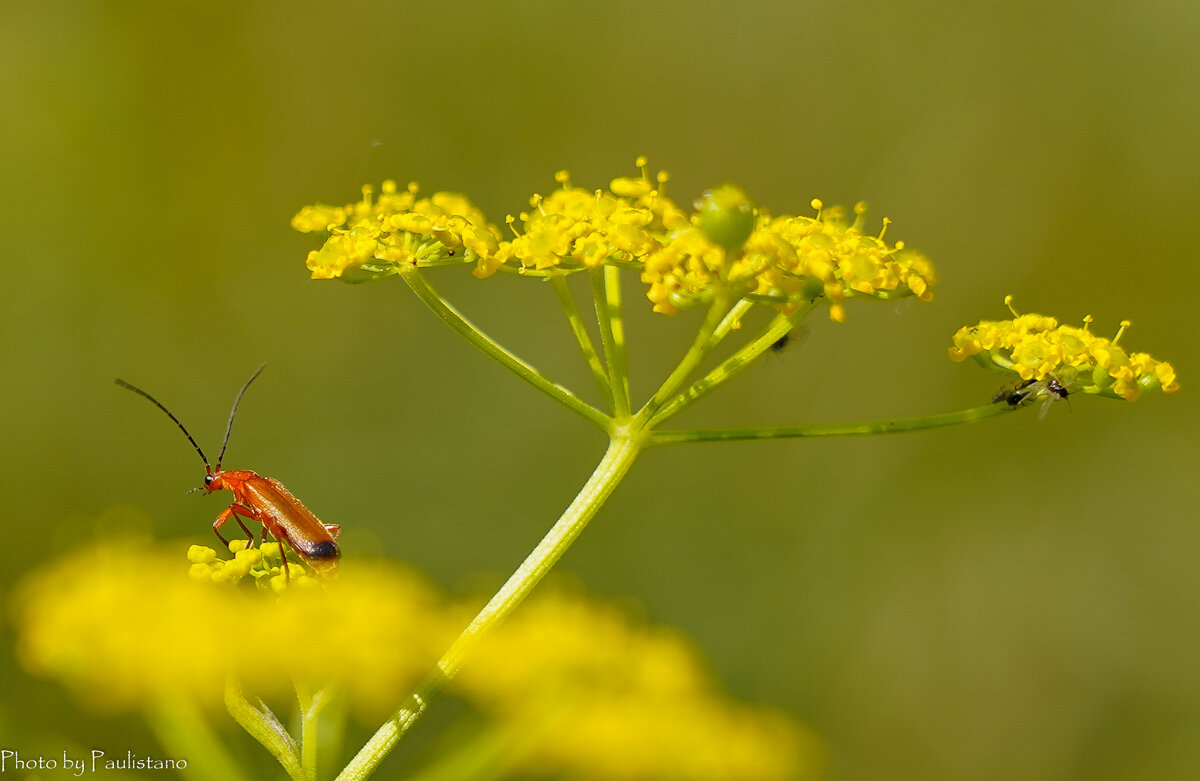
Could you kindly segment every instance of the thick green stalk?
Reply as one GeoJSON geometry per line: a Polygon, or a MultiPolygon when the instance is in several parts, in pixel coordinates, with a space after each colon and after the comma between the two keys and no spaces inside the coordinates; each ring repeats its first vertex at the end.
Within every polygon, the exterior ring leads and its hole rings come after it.
{"type": "Polygon", "coordinates": [[[605,455],[579,493],[538,545],[466,628],[410,697],[410,701],[385,722],[338,776],[338,781],[359,781],[369,777],[428,706],[430,700],[461,668],[465,660],[480,640],[516,608],[568,549],[626,474],[644,445],[645,433],[626,422],[616,427],[605,455]]]}

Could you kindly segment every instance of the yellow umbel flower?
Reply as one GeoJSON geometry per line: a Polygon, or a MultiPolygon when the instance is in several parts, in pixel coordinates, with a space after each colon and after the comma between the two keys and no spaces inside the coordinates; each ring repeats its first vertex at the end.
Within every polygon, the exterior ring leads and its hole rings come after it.
{"type": "MultiPolygon", "coordinates": [[[[194,577],[189,578],[177,553],[133,545],[103,545],[74,554],[31,575],[17,591],[17,656],[28,671],[57,679],[87,702],[108,709],[138,708],[166,698],[183,697],[207,707],[221,709],[225,684],[232,675],[257,696],[289,695],[296,681],[343,691],[358,713],[374,718],[392,709],[431,665],[456,630],[433,590],[414,574],[399,568],[345,568],[337,581],[322,580],[320,588],[291,588],[279,596],[272,589],[234,589],[228,579],[196,578],[196,567],[215,563],[214,551],[194,545],[189,552],[194,577]]],[[[238,552],[223,568],[260,565],[258,549],[238,552]]]]}
{"type": "Polygon", "coordinates": [[[1009,296],[1005,301],[1015,317],[1011,320],[985,321],[961,329],[954,335],[949,357],[957,362],[972,357],[982,365],[1014,374],[1024,381],[1056,380],[1067,393],[1082,393],[1135,401],[1143,391],[1172,393],[1180,389],[1172,364],[1156,360],[1146,353],[1128,352],[1117,344],[1130,322],[1124,320],[1112,340],[1092,334],[1089,329],[1092,317],[1085,318],[1082,327],[1060,325],[1055,318],[1037,314],[1017,314],[1009,296]]]}
{"type": "Polygon", "coordinates": [[[534,598],[484,641],[477,658],[460,673],[455,685],[459,692],[523,736],[513,761],[518,768],[559,777],[626,780],[667,777],[692,781],[798,779],[814,777],[822,764],[822,747],[813,735],[779,711],[737,703],[717,692],[695,649],[681,636],[664,628],[641,625],[613,607],[561,591],[554,591],[534,598]]]}
{"type": "Polygon", "coordinates": [[[575,188],[565,170],[556,174],[557,190],[530,197],[530,209],[507,219],[513,235],[507,239],[463,196],[444,192],[417,201],[415,184],[398,194],[393,182],[386,182],[378,199],[368,187],[361,201],[341,207],[317,205],[304,208],[291,222],[299,231],[328,233],[323,247],[308,254],[308,266],[314,278],[358,281],[392,275],[404,264],[426,267],[473,262],[475,276],[485,278],[502,271],[535,277],[574,273],[606,264],[638,271],[656,312],[668,314],[710,302],[717,294],[732,300],[747,297],[789,313],[807,301],[826,298],[833,320],[844,319],[844,300],[858,295],[884,299],[911,296],[930,301],[936,274],[924,255],[884,241],[887,219],[877,236],[863,232],[864,205],[855,206],[855,220],[847,222],[844,211],[813,201],[816,216],[772,216],[756,208],[740,189],[728,184],[705,193],[689,217],[666,194],[667,173],[650,178],[644,157],[637,160],[642,176],[612,179],[608,190],[575,188]]]}
{"type": "Polygon", "coordinates": [[[314,279],[342,278],[352,282],[394,274],[397,264],[436,265],[447,262],[469,262],[476,257],[490,256],[496,252],[499,230],[487,223],[482,214],[464,196],[454,193],[439,192],[428,198],[417,199],[418,187],[411,183],[404,192],[398,192],[394,181],[385,181],[377,198],[370,187],[363,187],[363,199],[341,208],[319,204],[303,208],[292,220],[292,228],[304,232],[325,232],[329,234],[322,248],[309,253],[306,263],[314,279]],[[460,247],[468,251],[458,258],[454,255],[460,247]]]}

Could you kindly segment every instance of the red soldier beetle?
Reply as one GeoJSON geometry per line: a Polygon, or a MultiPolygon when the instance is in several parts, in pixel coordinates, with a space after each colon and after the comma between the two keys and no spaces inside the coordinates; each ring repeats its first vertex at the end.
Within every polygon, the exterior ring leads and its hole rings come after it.
{"type": "Polygon", "coordinates": [[[341,526],[323,523],[309,510],[280,482],[248,470],[221,470],[222,462],[240,401],[250,385],[265,368],[265,364],[258,368],[237,394],[232,408],[216,466],[212,467],[202,450],[181,422],[160,402],[148,393],[120,379],[115,380],[117,384],[145,398],[165,413],[181,430],[204,462],[206,473],[202,486],[192,490],[203,490],[209,493],[224,489],[231,490],[235,500],[218,515],[213,524],[214,534],[228,547],[229,543],[220,533],[219,528],[231,519],[235,520],[247,535],[252,547],[255,537],[242,520],[242,517],[262,523],[262,540],[265,544],[268,531],[281,545],[281,555],[285,577],[289,577],[287,559],[281,544],[286,542],[314,571],[327,576],[335,576],[340,552],[337,542],[341,526]]]}

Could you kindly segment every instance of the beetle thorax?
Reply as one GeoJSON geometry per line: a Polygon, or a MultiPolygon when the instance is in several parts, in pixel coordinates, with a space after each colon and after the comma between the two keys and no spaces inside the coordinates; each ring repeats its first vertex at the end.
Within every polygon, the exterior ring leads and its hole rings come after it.
{"type": "Polygon", "coordinates": [[[237,494],[247,480],[257,478],[258,474],[250,470],[217,470],[206,474],[202,488],[209,493],[221,490],[229,490],[237,494]]]}

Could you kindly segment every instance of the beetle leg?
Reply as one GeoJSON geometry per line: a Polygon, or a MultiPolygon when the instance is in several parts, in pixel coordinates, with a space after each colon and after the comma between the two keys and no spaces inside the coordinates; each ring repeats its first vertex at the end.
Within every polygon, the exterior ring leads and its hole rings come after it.
{"type": "Polygon", "coordinates": [[[236,520],[239,525],[247,534],[252,544],[253,536],[242,521],[235,510],[238,505],[231,505],[220,512],[213,524],[213,530],[216,535],[227,548],[230,542],[220,533],[219,529],[232,518],[236,520]]]}
{"type": "Polygon", "coordinates": [[[335,542],[339,540],[340,536],[340,525],[334,524],[324,524],[324,528],[330,533],[333,538],[335,542]]]}
{"type": "MultiPolygon", "coordinates": [[[[285,580],[290,580],[290,575],[289,568],[286,556],[287,547],[291,547],[289,540],[285,547],[285,538],[283,534],[277,527],[273,527],[270,532],[275,541],[279,544],[279,551],[281,559],[283,571],[285,575],[285,580]]],[[[264,545],[267,540],[268,525],[264,522],[262,533],[262,541],[264,545]]]]}
{"type": "Polygon", "coordinates": [[[243,522],[242,517],[253,519],[254,515],[249,509],[241,505],[235,503],[230,505],[229,509],[233,514],[239,525],[246,534],[248,539],[248,546],[252,547],[254,539],[253,534],[243,522]]]}
{"type": "Polygon", "coordinates": [[[235,512],[233,515],[238,524],[246,534],[249,542],[252,547],[253,540],[253,534],[248,528],[242,521],[241,517],[235,512]]]}
{"type": "Polygon", "coordinates": [[[282,564],[282,568],[285,576],[285,581],[290,582],[290,576],[289,565],[287,559],[287,550],[290,546],[290,542],[285,544],[284,535],[273,532],[273,534],[276,538],[279,545],[279,550],[282,564]]]}
{"type": "Polygon", "coordinates": [[[213,524],[213,530],[216,535],[226,547],[228,547],[229,541],[221,535],[219,529],[229,518],[233,516],[233,511],[229,508],[225,508],[217,517],[213,524]]]}
{"type": "Polygon", "coordinates": [[[249,543],[252,546],[254,539],[253,535],[243,521],[240,516],[244,516],[248,518],[253,518],[251,511],[244,507],[235,503],[226,508],[219,514],[214,522],[213,527],[214,532],[219,539],[228,547],[229,543],[219,532],[219,528],[232,518],[236,520],[238,524],[247,535],[249,543]]]}

